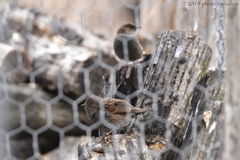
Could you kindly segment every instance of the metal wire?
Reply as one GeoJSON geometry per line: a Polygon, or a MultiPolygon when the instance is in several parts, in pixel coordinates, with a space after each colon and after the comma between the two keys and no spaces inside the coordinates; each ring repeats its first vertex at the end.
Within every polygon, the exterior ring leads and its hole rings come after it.
{"type": "MultiPolygon", "coordinates": [[[[65,133],[76,127],[80,128],[82,130],[86,131],[86,135],[91,138],[92,134],[92,131],[102,124],[113,129],[117,128],[111,124],[102,117],[100,121],[90,126],[85,125],[79,121],[78,109],[78,105],[84,101],[88,96],[93,94],[90,88],[90,80],[89,82],[90,72],[99,67],[101,67],[109,71],[112,80],[111,83],[116,83],[113,79],[118,66],[113,67],[106,64],[102,60],[101,46],[98,45],[97,59],[96,63],[87,68],[82,69],[84,76],[85,93],[80,97],[74,100],[64,95],[63,88],[63,78],[64,70],[60,71],[57,75],[57,85],[58,91],[57,96],[50,100],[46,100],[40,97],[36,94],[37,88],[35,81],[36,76],[48,70],[49,56],[45,55],[44,63],[46,64],[32,72],[22,67],[22,58],[21,54],[17,53],[18,63],[16,68],[8,72],[1,75],[3,96],[0,102],[2,106],[6,102],[17,107],[15,108],[20,110],[20,117],[21,125],[13,130],[6,131],[0,127],[0,134],[3,138],[5,142],[3,149],[6,155],[2,160],[13,159],[18,159],[18,157],[14,157],[10,139],[15,136],[24,131],[32,136],[32,145],[33,155],[27,159],[44,159],[43,155],[40,154],[39,143],[39,135],[50,129],[59,134],[59,144],[60,149],[59,157],[55,157],[60,160],[64,153],[64,143],[65,133]],[[7,77],[12,74],[20,70],[24,70],[24,73],[29,75],[30,79],[29,79],[32,89],[32,96],[21,102],[14,99],[9,95],[7,77]],[[46,107],[46,115],[47,123],[43,126],[35,130],[29,127],[26,123],[26,106],[35,101],[46,107]],[[73,122],[70,124],[62,128],[53,124],[52,109],[53,105],[60,100],[63,100],[72,106],[72,110],[73,122]]],[[[122,0],[112,7],[108,8],[104,6],[96,0],[95,0],[90,5],[82,10],[78,10],[69,0],[65,8],[59,11],[53,11],[44,7],[43,1],[41,1],[40,7],[34,11],[40,12],[44,10],[51,15],[55,16],[63,12],[67,9],[78,11],[81,15],[81,25],[83,30],[87,30],[86,25],[86,14],[88,10],[94,7],[100,8],[102,12],[108,13],[108,20],[106,27],[110,33],[113,33],[112,20],[112,13],[119,8],[123,6],[133,10],[135,24],[139,25],[141,21],[139,11],[144,7],[155,2],[151,0],[146,0],[136,5],[127,2],[122,0]]],[[[166,138],[168,139],[165,151],[168,150],[172,150],[178,153],[182,159],[187,159],[186,155],[188,154],[189,148],[187,147],[183,150],[178,148],[171,143],[170,123],[157,115],[157,94],[143,89],[142,70],[143,66],[139,66],[138,71],[138,80],[139,88],[144,91],[141,92],[147,95],[153,99],[153,104],[154,114],[153,119],[139,125],[142,139],[145,137],[144,128],[147,124],[156,120],[164,123],[167,129],[166,134],[166,138]]],[[[225,65],[224,57],[226,53],[224,45],[225,38],[224,33],[224,6],[212,6],[213,14],[213,22],[214,20],[218,38],[216,44],[219,53],[218,60],[218,68],[223,69],[225,65]]],[[[191,133],[194,140],[190,148],[196,146],[200,147],[203,152],[207,153],[207,159],[211,158],[212,151],[222,145],[223,139],[221,135],[216,144],[208,146],[197,143],[197,124],[199,120],[199,117],[195,117],[197,111],[192,113],[188,118],[188,126],[192,126],[193,133],[191,133]]],[[[167,1],[162,6],[163,25],[168,29],[166,15],[168,4],[173,2],[167,1]]],[[[28,23],[27,28],[29,35],[28,37],[30,42],[34,40],[34,36],[31,35],[33,29],[31,24],[33,20],[30,14],[28,18],[28,23]]],[[[138,92],[134,92],[127,96],[120,92],[116,91],[117,96],[129,101],[137,96],[138,92]]],[[[1,11],[0,34],[0,39],[2,43],[6,42],[6,33],[3,32],[3,24],[2,20],[4,16],[1,11]]],[[[209,96],[208,91],[212,86],[206,88],[199,85],[197,88],[205,94],[206,101],[209,101],[209,96]]],[[[140,31],[140,34],[152,38],[153,45],[155,50],[155,38],[147,33],[140,31]]],[[[9,10],[20,10],[17,5],[16,1],[11,5],[16,7],[9,8],[9,10]]],[[[58,35],[58,23],[56,17],[54,32],[58,35]]],[[[196,29],[196,25],[198,25],[198,20],[193,20],[195,23],[189,26],[196,29]]],[[[42,47],[43,52],[49,49],[42,47]]],[[[218,121],[218,115],[213,115],[218,121]]],[[[190,14],[189,19],[195,18],[190,14]]],[[[87,33],[83,32],[84,36],[88,36],[87,33]]],[[[117,145],[113,146],[117,151],[117,145]]],[[[184,3],[184,0],[177,4],[184,3]]],[[[212,4],[217,2],[212,0],[212,4]]],[[[6,9],[8,5],[2,8],[6,9]]],[[[188,129],[187,129],[185,134],[187,134],[188,129]]],[[[219,130],[220,134],[223,132],[219,130]]],[[[156,155],[157,158],[160,155],[156,155]]]]}

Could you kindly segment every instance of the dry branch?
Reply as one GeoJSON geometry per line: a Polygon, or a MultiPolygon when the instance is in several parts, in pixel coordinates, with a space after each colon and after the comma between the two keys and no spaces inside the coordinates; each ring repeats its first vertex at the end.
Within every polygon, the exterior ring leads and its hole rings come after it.
{"type": "MultiPolygon", "coordinates": [[[[163,143],[172,143],[175,147],[180,147],[184,138],[185,131],[188,124],[186,118],[190,118],[194,112],[191,108],[191,103],[195,86],[198,81],[205,75],[211,58],[211,49],[200,38],[195,35],[184,32],[172,31],[163,33],[160,37],[157,52],[153,57],[148,71],[146,77],[147,77],[144,82],[144,89],[141,95],[139,96],[137,106],[143,108],[152,106],[150,95],[145,90],[153,93],[157,95],[158,116],[167,120],[171,134],[171,139],[166,138],[166,124],[160,121],[156,121],[146,127],[146,142],[151,144],[159,141],[163,143]]],[[[163,154],[163,159],[169,159],[177,157],[177,153],[170,150],[163,154]]]]}

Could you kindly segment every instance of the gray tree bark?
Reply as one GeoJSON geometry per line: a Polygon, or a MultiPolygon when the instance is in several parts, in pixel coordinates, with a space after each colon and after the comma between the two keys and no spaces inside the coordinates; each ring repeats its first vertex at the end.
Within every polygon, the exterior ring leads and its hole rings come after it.
{"type": "MultiPolygon", "coordinates": [[[[148,71],[146,77],[144,84],[144,89],[138,100],[137,107],[150,107],[155,105],[157,110],[155,121],[146,127],[146,143],[153,144],[158,142],[171,144],[178,148],[180,148],[183,141],[186,137],[185,129],[188,129],[188,124],[192,117],[195,117],[195,108],[191,105],[194,89],[198,81],[199,81],[204,77],[211,59],[211,49],[198,37],[192,34],[189,34],[185,32],[170,31],[162,34],[159,41],[157,51],[153,57],[148,71]],[[150,97],[153,99],[152,103],[148,101],[150,97]],[[166,130],[171,130],[171,134],[167,133],[166,130]],[[164,119],[160,119],[156,116],[159,116],[164,119]],[[163,123],[167,121],[167,124],[163,123]]],[[[167,148],[171,149],[163,154],[163,159],[175,159],[179,155],[173,147],[169,146],[167,148]]]]}
{"type": "Polygon", "coordinates": [[[222,110],[224,94],[224,86],[223,71],[215,69],[210,69],[202,80],[197,84],[203,84],[202,87],[206,88],[204,93],[200,86],[196,88],[195,87],[195,91],[194,95],[193,100],[196,99],[196,96],[200,97],[198,102],[192,102],[195,106],[199,106],[198,115],[197,113],[197,118],[193,118],[191,123],[192,125],[186,134],[190,136],[183,143],[181,147],[187,149],[188,146],[192,146],[190,152],[187,152],[187,159],[212,159],[212,160],[220,158],[221,144],[222,141],[220,135],[222,135],[222,126],[223,124],[221,115],[223,114],[222,110]],[[205,146],[206,148],[210,147],[210,152],[205,152],[201,146],[205,146]],[[216,145],[212,151],[210,146],[216,145]]]}
{"type": "MultiPolygon", "coordinates": [[[[157,158],[168,159],[174,159],[182,157],[187,157],[191,159],[205,157],[201,151],[200,147],[196,147],[194,138],[198,138],[201,144],[208,146],[216,142],[217,129],[216,124],[220,123],[216,118],[221,112],[221,101],[223,98],[223,86],[218,80],[223,78],[218,70],[210,70],[207,72],[208,66],[211,59],[211,49],[197,36],[189,33],[177,31],[169,31],[163,33],[159,38],[156,54],[152,55],[150,64],[146,62],[148,58],[140,62],[136,62],[131,66],[125,66],[118,70],[115,75],[105,75],[102,91],[102,97],[111,97],[122,98],[117,95],[115,90],[131,97],[131,104],[137,107],[144,108],[148,108],[153,107],[154,110],[153,115],[147,113],[138,117],[140,124],[140,133],[138,127],[134,128],[133,136],[128,136],[128,142],[118,141],[113,142],[109,141],[105,142],[94,139],[86,143],[79,146],[79,157],[104,159],[110,153],[106,146],[117,144],[117,154],[112,154],[111,158],[121,158],[121,154],[118,154],[120,150],[126,150],[127,143],[134,144],[132,149],[128,150],[124,154],[138,157],[137,159],[143,158],[147,154],[149,159],[157,158]],[[143,122],[146,129],[141,129],[143,122]],[[137,138],[140,143],[136,143],[134,138],[137,138]],[[178,149],[185,149],[183,153],[178,149]],[[141,136],[144,132],[145,139],[141,136]],[[100,156],[99,152],[105,153],[100,156]],[[205,88],[209,89],[205,93],[205,88]]],[[[216,157],[217,150],[209,157],[216,157]]],[[[122,137],[124,135],[116,135],[114,136],[122,137]]]]}

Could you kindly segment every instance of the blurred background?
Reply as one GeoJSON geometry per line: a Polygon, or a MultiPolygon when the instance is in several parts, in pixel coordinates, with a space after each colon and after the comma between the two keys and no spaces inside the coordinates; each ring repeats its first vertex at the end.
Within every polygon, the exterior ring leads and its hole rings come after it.
{"type": "MultiPolygon", "coordinates": [[[[59,1],[47,0],[0,0],[0,53],[0,79],[1,83],[0,98],[0,159],[77,159],[77,146],[86,141],[86,136],[97,136],[97,129],[93,126],[89,128],[91,124],[85,114],[85,110],[80,106],[89,94],[101,95],[102,76],[109,72],[113,72],[120,67],[120,61],[114,54],[112,44],[118,27],[124,23],[130,22],[142,27],[138,32],[143,42],[145,52],[150,54],[155,52],[159,35],[163,32],[171,30],[178,30],[190,32],[199,36],[212,48],[213,56],[210,67],[217,67],[219,55],[219,46],[216,42],[219,37],[224,32],[223,27],[225,20],[223,14],[225,9],[215,8],[211,6],[203,7],[197,4],[205,1],[188,1],[197,3],[191,4],[181,0],[63,0],[59,1]],[[223,16],[221,20],[216,22],[215,16],[223,16]]],[[[225,52],[223,47],[220,51],[225,52]]]]}

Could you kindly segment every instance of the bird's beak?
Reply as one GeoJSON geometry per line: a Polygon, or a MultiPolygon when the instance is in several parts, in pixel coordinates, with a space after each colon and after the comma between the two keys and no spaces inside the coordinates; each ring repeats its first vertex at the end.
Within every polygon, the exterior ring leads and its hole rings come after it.
{"type": "Polygon", "coordinates": [[[85,103],[80,106],[84,107],[86,106],[86,103],[85,103]]]}
{"type": "Polygon", "coordinates": [[[141,26],[137,26],[136,28],[143,28],[141,26]]]}

